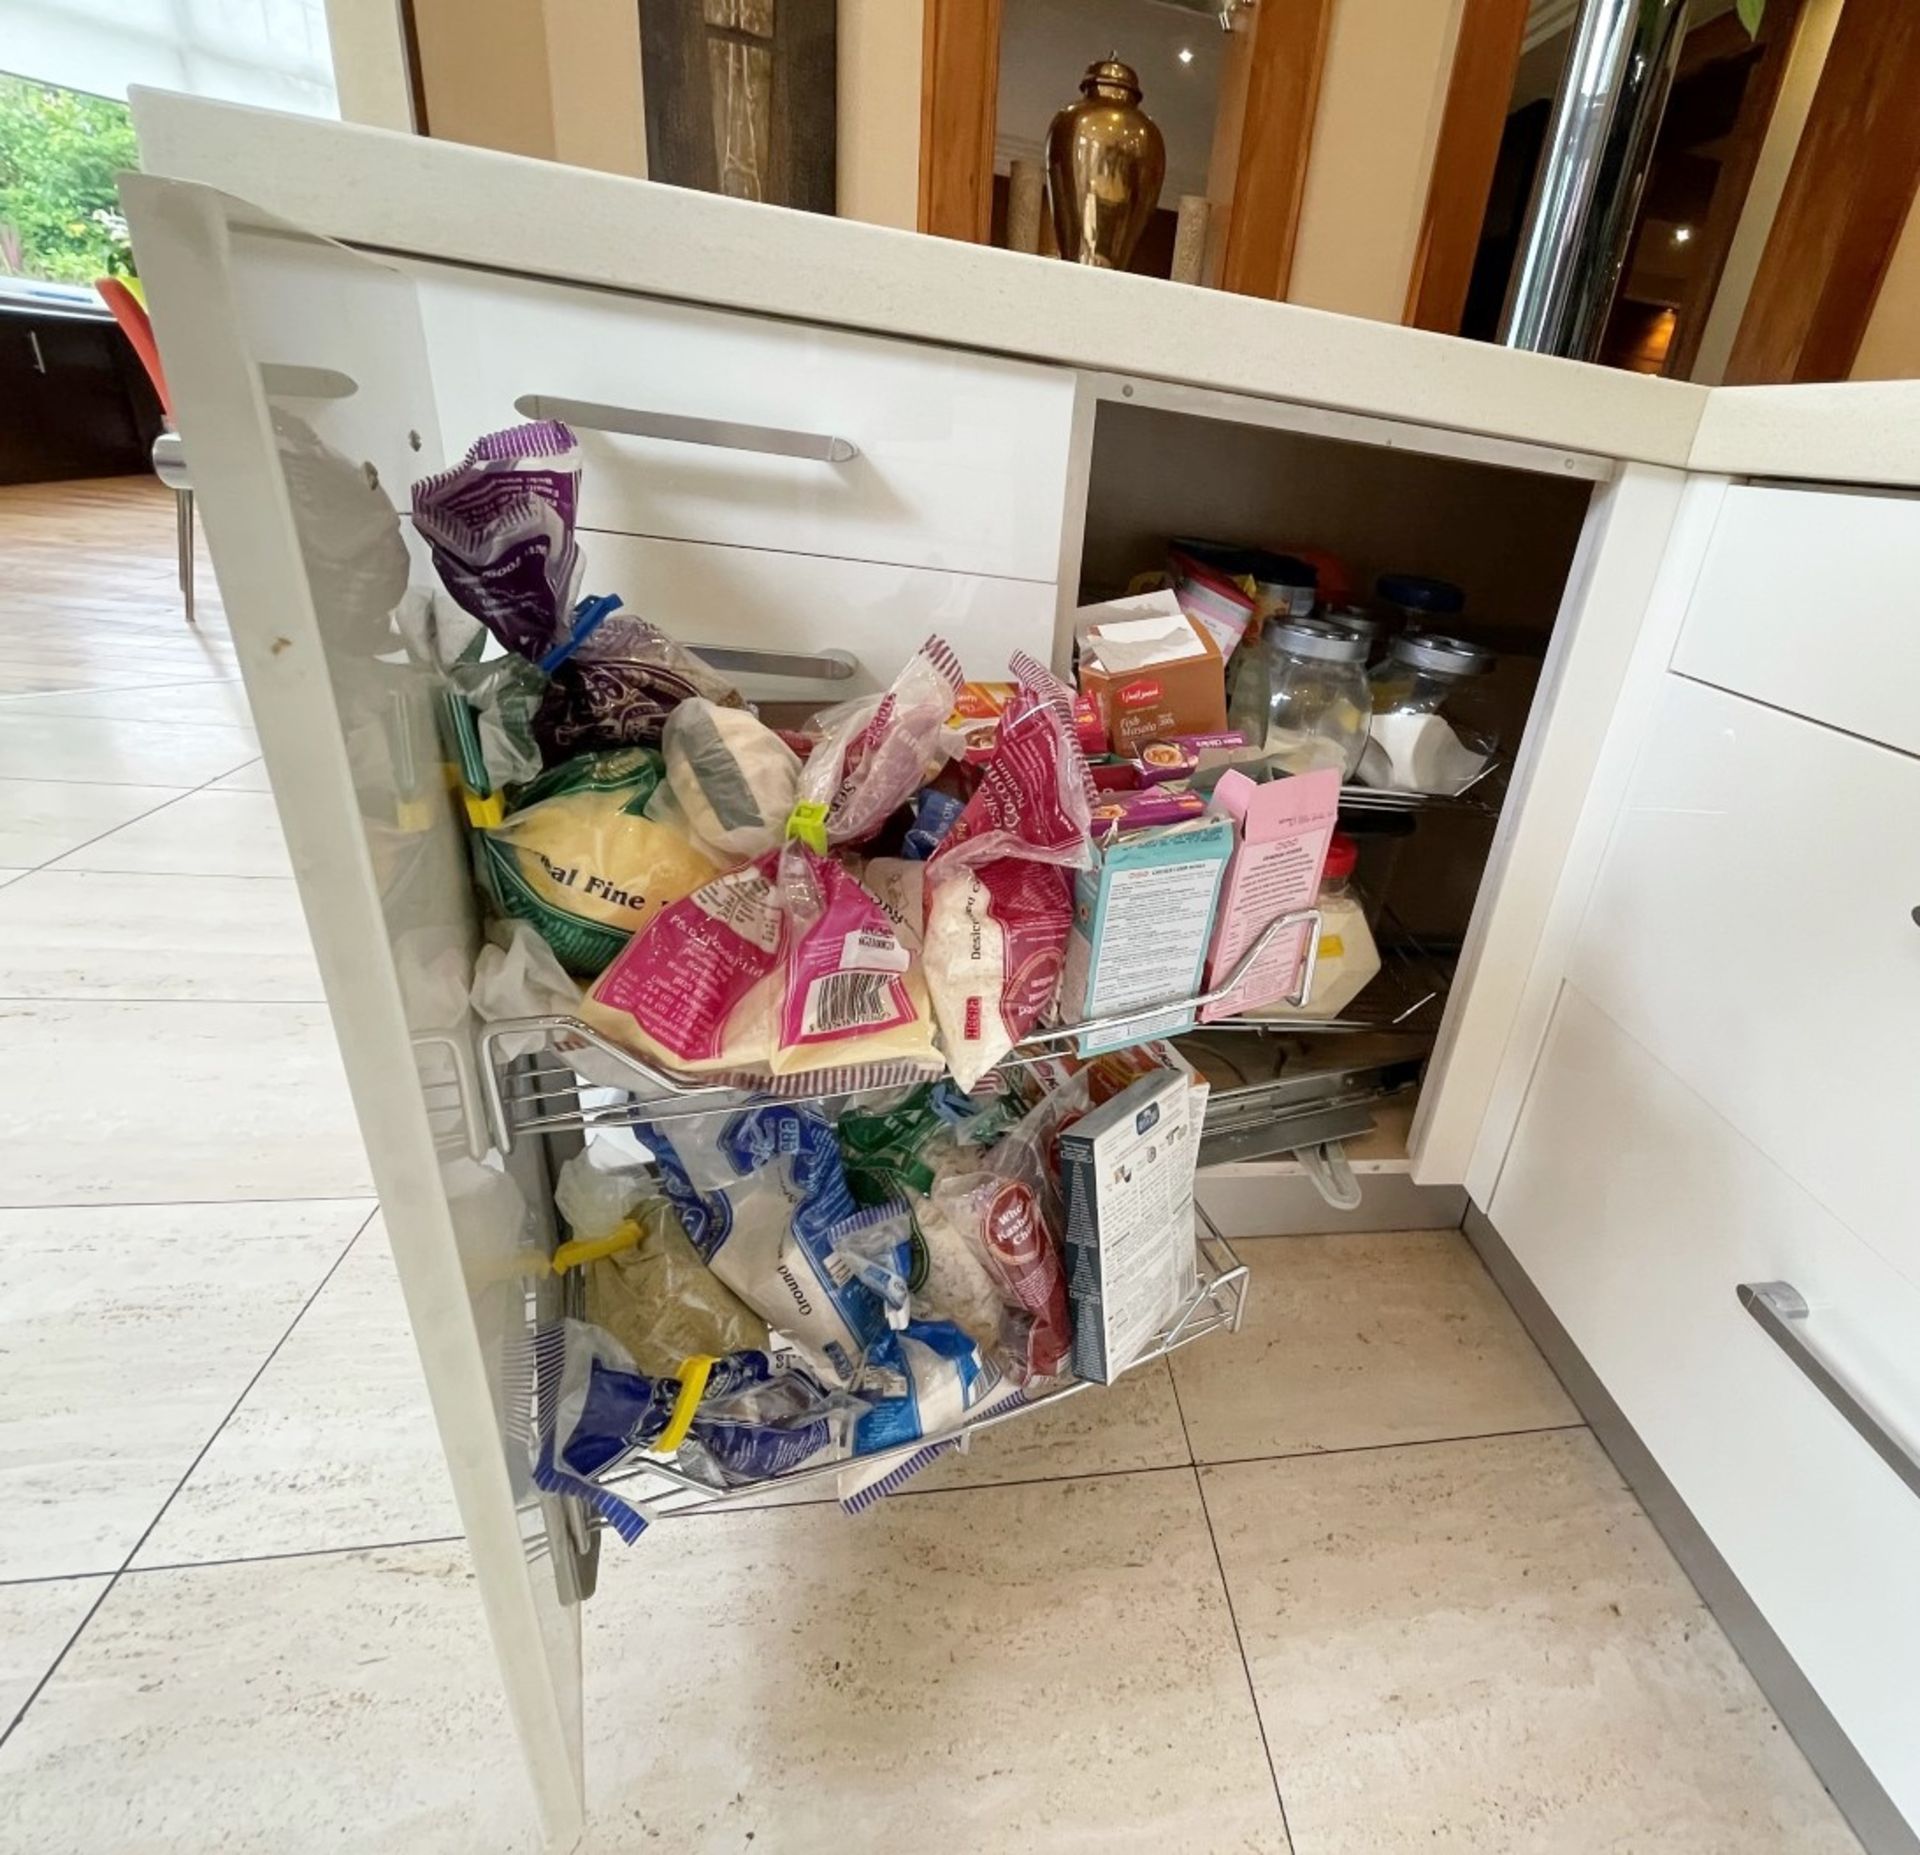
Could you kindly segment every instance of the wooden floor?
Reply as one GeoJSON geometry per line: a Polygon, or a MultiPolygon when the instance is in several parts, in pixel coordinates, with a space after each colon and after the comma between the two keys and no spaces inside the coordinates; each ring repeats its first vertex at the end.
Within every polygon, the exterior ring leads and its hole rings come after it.
{"type": "Polygon", "coordinates": [[[203,537],[197,550],[197,624],[186,624],[177,579],[175,503],[172,493],[150,476],[0,487],[0,634],[8,646],[0,658],[0,696],[143,686],[237,675],[237,666],[203,537]]]}

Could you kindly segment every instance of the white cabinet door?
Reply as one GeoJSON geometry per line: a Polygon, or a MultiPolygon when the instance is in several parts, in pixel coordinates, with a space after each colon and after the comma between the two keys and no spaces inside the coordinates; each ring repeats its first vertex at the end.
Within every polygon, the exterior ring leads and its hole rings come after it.
{"type": "Polygon", "coordinates": [[[1920,709],[1912,695],[1920,681],[1920,627],[1911,619],[1920,588],[1920,496],[1768,484],[1740,484],[1728,491],[1673,661],[1674,669],[1776,707],[1920,754],[1920,709]]]}
{"type": "Polygon", "coordinates": [[[1920,1285],[1920,1202],[1911,1151],[1920,1125],[1920,920],[1919,761],[1672,674],[1666,676],[1570,967],[1571,980],[1853,1233],[1920,1285]]]}
{"type": "Polygon", "coordinates": [[[410,478],[442,462],[414,286],[392,270],[278,225],[210,189],[132,176],[125,197],[185,447],[312,935],[508,1695],[548,1831],[564,1847],[581,1822],[579,1616],[564,1587],[574,1563],[558,1513],[531,1499],[512,1431],[515,1351],[529,1318],[532,1261],[544,1258],[548,1207],[543,1181],[516,1175],[485,1149],[462,1079],[472,1073],[466,990],[477,931],[464,846],[442,778],[426,678],[399,653],[389,614],[409,575],[409,552],[397,514],[410,478]]]}
{"type": "Polygon", "coordinates": [[[1576,985],[1566,986],[1489,1214],[1500,1235],[1896,1806],[1920,1824],[1920,1502],[1739,1305],[1738,1284],[1787,1280],[1811,1305],[1808,1336],[1889,1431],[1920,1449],[1920,1287],[1887,1265],[1576,985]]]}
{"type": "Polygon", "coordinates": [[[654,299],[417,265],[439,399],[451,448],[513,421],[530,398],[554,403],[580,436],[587,461],[580,516],[587,528],[1049,582],[1057,579],[1076,379],[1071,370],[654,299]],[[844,441],[853,453],[836,459],[769,452],[767,430],[844,441]],[[636,416],[691,422],[674,439],[621,431],[636,416]]]}
{"type": "Polygon", "coordinates": [[[1530,1021],[1525,1006],[1538,967],[1565,952],[1549,942],[1550,919],[1568,867],[1569,852],[1667,558],[1685,479],[1671,471],[1633,464],[1597,490],[1568,581],[1504,806],[1411,1132],[1412,1177],[1420,1184],[1467,1184],[1477,1146],[1503,1144],[1519,1107],[1518,1091],[1501,1087],[1507,1072],[1529,1068],[1546,1020],[1543,1012],[1530,1021]]]}

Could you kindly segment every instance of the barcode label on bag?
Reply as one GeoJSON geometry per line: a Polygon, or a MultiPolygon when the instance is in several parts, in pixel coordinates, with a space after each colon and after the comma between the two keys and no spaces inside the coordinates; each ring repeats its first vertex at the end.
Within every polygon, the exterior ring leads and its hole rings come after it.
{"type": "Polygon", "coordinates": [[[897,1009],[895,995],[897,982],[889,972],[850,972],[828,974],[814,981],[808,992],[803,1028],[806,1036],[839,1032],[902,1021],[904,1014],[897,1009]]]}
{"type": "Polygon", "coordinates": [[[907,948],[891,932],[861,929],[844,936],[839,964],[843,969],[870,972],[905,973],[911,964],[907,948]]]}

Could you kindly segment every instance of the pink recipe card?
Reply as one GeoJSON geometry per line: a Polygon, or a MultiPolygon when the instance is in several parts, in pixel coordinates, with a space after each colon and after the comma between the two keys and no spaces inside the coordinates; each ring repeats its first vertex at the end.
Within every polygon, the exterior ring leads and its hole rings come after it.
{"type": "MultiPolygon", "coordinates": [[[[1222,886],[1207,969],[1207,987],[1218,986],[1267,926],[1281,914],[1311,907],[1337,817],[1340,779],[1337,769],[1326,769],[1260,784],[1234,769],[1222,774],[1212,794],[1213,810],[1234,819],[1238,840],[1222,886]]],[[[1232,994],[1200,1011],[1201,1022],[1211,1022],[1290,997],[1298,984],[1307,948],[1305,927],[1277,934],[1232,994]]]]}

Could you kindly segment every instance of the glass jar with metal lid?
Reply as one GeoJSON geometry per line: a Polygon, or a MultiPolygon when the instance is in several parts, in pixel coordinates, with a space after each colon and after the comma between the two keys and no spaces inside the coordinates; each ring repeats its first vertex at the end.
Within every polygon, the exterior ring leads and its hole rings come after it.
{"type": "Polygon", "coordinates": [[[1383,661],[1394,637],[1402,627],[1396,614],[1380,608],[1357,604],[1331,604],[1321,606],[1314,615],[1352,632],[1368,641],[1370,664],[1383,661]]]}
{"type": "Polygon", "coordinates": [[[1368,640],[1324,619],[1306,617],[1271,623],[1264,638],[1267,690],[1262,732],[1249,731],[1251,738],[1264,740],[1268,762],[1292,774],[1327,767],[1339,768],[1343,779],[1352,777],[1366,748],[1371,701],[1366,674],[1368,640]]]}
{"type": "Polygon", "coordinates": [[[1484,770],[1500,744],[1488,677],[1494,662],[1492,653],[1467,641],[1436,634],[1412,633],[1395,639],[1387,659],[1371,677],[1370,738],[1358,773],[1359,783],[1402,790],[1452,794],[1460,791],[1484,770]]]}

